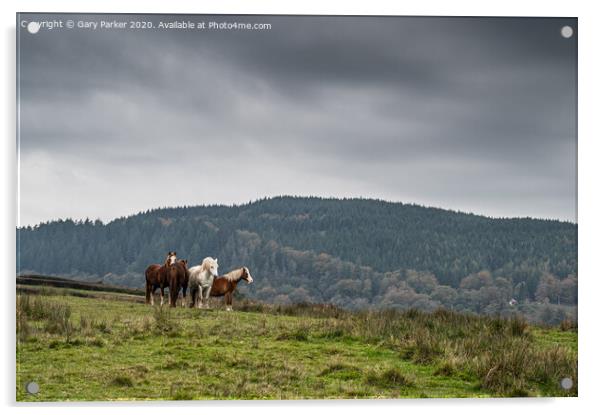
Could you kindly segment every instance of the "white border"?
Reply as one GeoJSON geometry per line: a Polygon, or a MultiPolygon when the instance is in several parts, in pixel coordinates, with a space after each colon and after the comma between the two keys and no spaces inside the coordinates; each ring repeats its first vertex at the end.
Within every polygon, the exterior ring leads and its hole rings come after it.
{"type": "Polygon", "coordinates": [[[106,413],[108,406],[113,413],[142,409],[145,413],[156,414],[177,411],[203,411],[254,414],[281,414],[283,410],[289,415],[318,411],[358,414],[368,410],[389,413],[419,411],[429,413],[496,414],[521,413],[525,410],[544,411],[549,414],[586,413],[596,407],[602,373],[600,362],[602,339],[598,315],[602,292],[599,255],[602,231],[600,216],[602,212],[600,190],[601,166],[600,101],[602,94],[599,77],[602,72],[600,48],[602,19],[595,1],[538,1],[510,0],[494,2],[457,0],[388,2],[379,0],[305,1],[211,1],[193,2],[180,0],[108,1],[10,1],[0,2],[3,40],[1,46],[3,98],[0,102],[4,135],[2,143],[2,189],[3,197],[1,226],[3,234],[1,251],[4,275],[2,311],[4,334],[1,341],[4,375],[1,382],[2,403],[10,413],[20,411],[28,413],[41,410],[49,414],[80,413],[82,406],[57,404],[46,407],[15,405],[14,312],[14,274],[16,207],[15,88],[15,15],[16,11],[63,12],[103,12],[271,14],[324,14],[514,16],[566,16],[579,18],[579,275],[579,325],[579,398],[559,399],[410,400],[388,401],[335,401],[235,402],[124,404],[86,404],[86,411],[92,414],[106,413]]]}

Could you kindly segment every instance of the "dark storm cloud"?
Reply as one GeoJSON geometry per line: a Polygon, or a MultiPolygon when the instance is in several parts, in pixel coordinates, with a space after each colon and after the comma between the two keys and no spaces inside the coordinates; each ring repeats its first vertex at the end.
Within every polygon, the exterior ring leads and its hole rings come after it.
{"type": "Polygon", "coordinates": [[[567,24],[577,27],[574,19],[515,19],[426,18],[150,16],[149,20],[238,21],[272,23],[270,31],[112,31],[54,30],[32,35],[22,31],[20,40],[21,120],[21,223],[31,223],[62,216],[110,218],[157,206],[202,203],[234,203],[277,194],[304,194],[375,197],[447,207],[498,216],[536,216],[575,220],[576,172],[576,39],[562,39],[559,28],[567,24]],[[64,197],[50,202],[46,198],[59,187],[64,197]],[[109,205],[101,200],[106,190],[116,196],[109,205]],[[164,200],[164,187],[171,186],[170,199],[164,200]]]}

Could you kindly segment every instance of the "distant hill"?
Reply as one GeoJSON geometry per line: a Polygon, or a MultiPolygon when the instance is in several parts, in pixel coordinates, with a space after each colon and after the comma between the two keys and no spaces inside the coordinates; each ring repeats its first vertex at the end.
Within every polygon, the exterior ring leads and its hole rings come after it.
{"type": "Polygon", "coordinates": [[[441,305],[467,311],[494,313],[505,312],[510,298],[516,298],[519,307],[546,306],[547,319],[559,319],[570,315],[566,307],[576,305],[577,265],[577,225],[566,222],[525,218],[515,219],[498,219],[429,207],[364,199],[331,199],[299,197],[277,197],[237,206],[203,206],[157,209],[109,222],[60,220],[18,230],[18,271],[70,276],[135,287],[142,287],[144,270],[148,264],[162,262],[167,251],[176,250],[179,258],[187,258],[194,264],[209,255],[218,257],[222,273],[243,264],[250,267],[256,283],[241,291],[247,295],[271,302],[330,302],[353,308],[373,306],[413,307],[431,309],[441,305]]]}

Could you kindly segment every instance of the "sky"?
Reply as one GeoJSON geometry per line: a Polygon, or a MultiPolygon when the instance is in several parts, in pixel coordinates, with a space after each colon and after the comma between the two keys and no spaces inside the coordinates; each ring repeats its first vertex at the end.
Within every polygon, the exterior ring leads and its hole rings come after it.
{"type": "Polygon", "coordinates": [[[19,226],[62,218],[110,220],[157,207],[209,204],[237,204],[275,195],[373,198],[447,208],[496,217],[535,217],[576,221],[577,164],[576,106],[577,84],[577,19],[568,18],[426,18],[422,17],[74,15],[21,14],[19,19],[29,21],[151,21],[155,29],[127,29],[41,28],[36,34],[18,28],[18,64],[19,226]],[[158,29],[160,21],[269,23],[270,30],[158,29]],[[562,37],[561,27],[572,26],[573,37],[562,37]]]}

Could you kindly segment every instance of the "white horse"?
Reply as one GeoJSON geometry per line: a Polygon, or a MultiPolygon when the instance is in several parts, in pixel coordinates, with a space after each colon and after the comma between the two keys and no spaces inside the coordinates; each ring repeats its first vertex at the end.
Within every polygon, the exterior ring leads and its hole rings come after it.
{"type": "Polygon", "coordinates": [[[189,289],[192,301],[189,307],[208,308],[208,302],[214,278],[218,275],[218,262],[217,258],[206,257],[199,265],[189,268],[190,277],[189,278],[189,289]]]}

